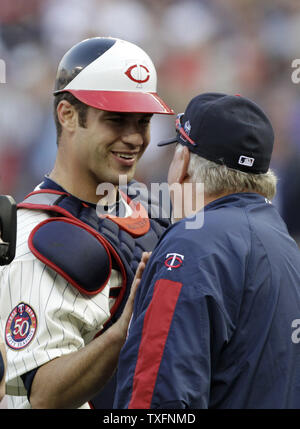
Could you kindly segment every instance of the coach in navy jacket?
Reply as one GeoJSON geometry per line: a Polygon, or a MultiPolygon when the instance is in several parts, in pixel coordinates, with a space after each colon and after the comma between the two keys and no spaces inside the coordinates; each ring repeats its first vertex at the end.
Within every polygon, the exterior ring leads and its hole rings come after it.
{"type": "Polygon", "coordinates": [[[300,254],[297,245],[289,235],[286,226],[270,201],[275,196],[276,178],[269,168],[274,136],[271,124],[263,111],[253,102],[243,97],[209,93],[192,98],[184,114],[178,115],[176,123],[177,137],[163,144],[177,141],[177,145],[168,176],[169,185],[180,184],[173,188],[174,223],[164,234],[146,266],[136,297],[134,312],[127,339],[120,356],[115,408],[193,408],[300,408],[300,254]],[[201,200],[201,187],[194,184],[204,182],[204,192],[201,200]],[[192,209],[188,203],[191,199],[196,207],[192,209]]]}

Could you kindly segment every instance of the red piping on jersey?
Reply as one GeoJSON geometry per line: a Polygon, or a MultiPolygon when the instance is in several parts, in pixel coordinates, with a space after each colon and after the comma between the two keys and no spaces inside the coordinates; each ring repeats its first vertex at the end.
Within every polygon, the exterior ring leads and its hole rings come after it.
{"type": "Polygon", "coordinates": [[[155,283],[153,296],[145,315],[143,326],[142,334],[135,371],[133,379],[133,389],[131,398],[128,409],[149,409],[150,407],[158,373],[172,321],[173,316],[179,295],[182,287],[182,283],[172,281],[164,279],[160,279],[155,283]]]}
{"type": "Polygon", "coordinates": [[[29,248],[34,255],[42,262],[54,270],[64,278],[77,289],[84,294],[91,295],[95,295],[102,291],[108,282],[110,277],[112,268],[112,264],[110,252],[106,243],[102,236],[93,229],[89,228],[88,225],[82,223],[82,222],[67,218],[59,217],[54,217],[45,220],[39,223],[31,232],[28,239],[28,244],[29,248]],[[63,222],[70,223],[88,231],[102,244],[106,251],[108,255],[109,261],[109,274],[104,284],[100,286],[97,290],[89,291],[83,288],[59,267],[44,256],[34,247],[33,240],[34,235],[38,229],[44,225],[54,221],[59,221],[63,222]]]}

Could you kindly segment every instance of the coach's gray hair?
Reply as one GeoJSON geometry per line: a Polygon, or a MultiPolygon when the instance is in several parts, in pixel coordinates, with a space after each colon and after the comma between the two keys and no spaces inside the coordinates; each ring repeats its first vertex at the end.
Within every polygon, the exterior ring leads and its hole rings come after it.
{"type": "MultiPolygon", "coordinates": [[[[232,169],[224,165],[220,165],[205,159],[191,152],[190,153],[190,160],[187,173],[191,178],[192,182],[204,184],[204,192],[209,196],[224,194],[246,192],[253,192],[261,194],[269,200],[273,199],[276,193],[277,178],[270,168],[267,173],[261,174],[257,174],[245,173],[238,170],[232,169]]],[[[182,150],[183,146],[178,143],[176,150],[182,150]]]]}

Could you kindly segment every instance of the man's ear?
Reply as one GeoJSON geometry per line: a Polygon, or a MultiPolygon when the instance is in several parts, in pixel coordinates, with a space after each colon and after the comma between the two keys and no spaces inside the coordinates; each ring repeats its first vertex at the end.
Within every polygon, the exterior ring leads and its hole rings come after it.
{"type": "Polygon", "coordinates": [[[73,105],[66,100],[63,100],[58,104],[57,109],[57,116],[62,128],[64,128],[71,132],[75,129],[77,122],[77,113],[73,105]]]}
{"type": "Polygon", "coordinates": [[[180,151],[176,151],[175,158],[175,166],[176,182],[178,183],[182,183],[187,176],[187,172],[190,158],[190,153],[187,147],[185,146],[184,145],[180,151]]]}

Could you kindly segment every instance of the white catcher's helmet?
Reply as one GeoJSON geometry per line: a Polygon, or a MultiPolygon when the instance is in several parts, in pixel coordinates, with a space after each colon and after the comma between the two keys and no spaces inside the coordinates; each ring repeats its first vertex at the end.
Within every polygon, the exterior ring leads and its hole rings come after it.
{"type": "Polygon", "coordinates": [[[157,77],[155,68],[150,58],[141,48],[129,42],[114,38],[96,37],[84,40],[71,48],[63,57],[58,67],[54,91],[54,95],[67,91],[83,103],[101,110],[125,112],[143,113],[174,114],[173,110],[156,94],[157,87],[157,77]]]}

